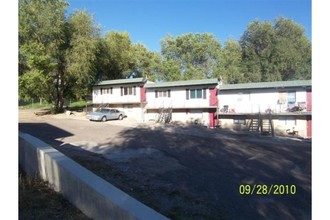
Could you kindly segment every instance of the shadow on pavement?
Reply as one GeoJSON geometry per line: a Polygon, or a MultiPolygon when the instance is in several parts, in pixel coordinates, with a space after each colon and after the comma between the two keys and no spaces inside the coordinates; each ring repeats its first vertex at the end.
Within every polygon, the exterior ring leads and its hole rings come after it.
{"type": "MultiPolygon", "coordinates": [[[[126,128],[115,137],[111,136],[103,143],[93,147],[94,156],[98,161],[98,166],[93,167],[92,163],[87,167],[125,191],[156,210],[173,219],[300,219],[311,219],[311,143],[307,141],[268,137],[240,133],[211,131],[203,135],[207,131],[203,128],[195,128],[191,129],[178,126],[169,127],[152,127],[141,126],[134,128],[126,128]],[[113,153],[114,149],[122,151],[126,150],[153,149],[149,152],[160,152],[155,154],[147,154],[142,157],[131,157],[128,161],[117,162],[106,160],[104,155],[113,153]],[[268,186],[268,191],[264,189],[264,185],[268,186]],[[279,194],[274,194],[277,187],[279,194]],[[270,187],[272,187],[272,191],[268,194],[270,187]],[[100,169],[102,163],[106,165],[100,169]]],[[[63,151],[77,157],[89,153],[74,146],[62,143],[60,139],[71,134],[65,131],[56,131],[54,126],[41,123],[29,124],[21,123],[20,130],[35,136],[63,151]]]]}

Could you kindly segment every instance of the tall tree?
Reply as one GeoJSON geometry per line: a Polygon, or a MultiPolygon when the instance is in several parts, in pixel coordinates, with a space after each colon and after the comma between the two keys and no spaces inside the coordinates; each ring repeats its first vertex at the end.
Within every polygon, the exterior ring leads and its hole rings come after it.
{"type": "Polygon", "coordinates": [[[128,76],[132,71],[134,67],[133,54],[132,45],[129,34],[126,32],[108,32],[100,39],[99,44],[99,49],[97,55],[97,68],[98,80],[104,80],[124,78],[128,76]]]}
{"type": "Polygon", "coordinates": [[[65,66],[63,62],[65,60],[62,48],[68,44],[68,40],[65,31],[65,10],[67,3],[60,0],[54,1],[48,0],[21,0],[19,3],[19,49],[20,67],[25,66],[20,70],[19,89],[20,95],[29,96],[37,96],[40,98],[45,98],[48,102],[53,102],[56,107],[60,107],[63,100],[63,93],[64,81],[63,79],[65,66]],[[41,84],[37,84],[32,80],[38,78],[41,84]],[[34,92],[28,89],[35,86],[37,88],[34,92]]]}
{"type": "Polygon", "coordinates": [[[276,41],[274,53],[274,62],[277,66],[281,74],[282,80],[305,79],[311,79],[311,44],[308,38],[306,37],[305,32],[303,27],[289,19],[281,17],[275,21],[274,27],[276,35],[276,41]]]}
{"type": "Polygon", "coordinates": [[[304,33],[304,29],[299,25],[291,20],[281,17],[275,20],[274,26],[269,20],[262,23],[256,20],[249,24],[240,41],[241,49],[242,47],[243,69],[243,73],[247,82],[270,81],[304,79],[311,79],[311,45],[308,39],[304,33]]]}
{"type": "MultiPolygon", "coordinates": [[[[175,38],[169,35],[165,39],[161,40],[162,51],[162,55],[165,63],[171,61],[177,65],[179,65],[180,71],[180,75],[168,80],[181,79],[198,79],[209,78],[216,75],[216,68],[219,62],[219,57],[221,49],[221,45],[219,41],[211,34],[207,33],[197,34],[184,34],[175,38]]],[[[173,68],[176,69],[177,67],[173,68]]]]}
{"type": "Polygon", "coordinates": [[[220,63],[221,65],[218,66],[218,70],[217,72],[221,75],[215,76],[215,77],[223,79],[225,83],[231,84],[244,82],[244,77],[242,73],[241,62],[242,64],[242,55],[241,48],[238,41],[237,41],[233,39],[228,39],[230,40],[227,40],[223,49],[222,48],[220,63]]]}
{"type": "Polygon", "coordinates": [[[70,44],[68,48],[66,48],[66,60],[67,70],[66,79],[68,83],[66,94],[72,98],[79,99],[85,96],[90,95],[90,90],[92,86],[96,80],[95,68],[96,56],[97,44],[99,36],[99,28],[94,25],[94,19],[88,12],[84,11],[76,10],[68,19],[68,26],[67,32],[70,36],[70,44]]]}
{"type": "Polygon", "coordinates": [[[173,59],[168,59],[170,60],[163,61],[161,64],[160,71],[157,78],[160,81],[173,81],[182,80],[182,75],[180,65],[178,62],[173,59]]]}
{"type": "Polygon", "coordinates": [[[278,72],[274,72],[275,68],[272,66],[272,62],[271,60],[273,53],[275,41],[275,32],[273,28],[271,23],[267,21],[263,23],[258,21],[254,21],[250,24],[240,40],[240,44],[242,48],[242,53],[244,65],[244,77],[247,82],[269,81],[276,80],[280,80],[280,76],[278,72]]]}
{"type": "Polygon", "coordinates": [[[92,38],[95,37],[96,30],[93,26],[91,17],[85,12],[75,12],[68,20],[65,16],[65,10],[68,5],[67,2],[60,0],[21,0],[19,3],[19,57],[20,61],[19,66],[23,68],[20,69],[19,86],[19,93],[21,97],[37,97],[46,99],[48,102],[53,103],[56,112],[62,112],[65,97],[71,94],[71,96],[78,86],[81,89],[92,69],[91,64],[94,58],[93,53],[94,47],[92,38]]]}
{"type": "Polygon", "coordinates": [[[148,51],[146,47],[144,45],[140,44],[133,44],[132,46],[133,60],[134,66],[131,71],[136,77],[142,77],[147,78],[150,80],[154,81],[158,75],[158,73],[160,69],[161,57],[159,53],[148,51]]]}

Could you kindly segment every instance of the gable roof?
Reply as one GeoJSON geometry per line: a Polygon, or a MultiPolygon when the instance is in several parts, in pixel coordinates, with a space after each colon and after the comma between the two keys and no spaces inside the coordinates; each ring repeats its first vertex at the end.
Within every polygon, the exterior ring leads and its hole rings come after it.
{"type": "Polygon", "coordinates": [[[170,82],[151,83],[149,83],[145,84],[145,88],[155,88],[172,87],[179,87],[188,86],[207,85],[216,85],[218,84],[218,80],[217,78],[213,78],[211,79],[193,80],[172,81],[170,82]]]}
{"type": "Polygon", "coordinates": [[[250,83],[232,84],[227,84],[219,85],[219,90],[223,90],[221,91],[228,90],[236,90],[255,89],[275,88],[284,88],[303,87],[311,87],[311,80],[297,80],[293,81],[285,81],[265,82],[250,83]]]}
{"type": "Polygon", "coordinates": [[[98,86],[113,85],[129,84],[133,84],[144,83],[147,81],[145,79],[141,77],[141,78],[122,79],[110,80],[101,81],[95,84],[94,86],[98,86]]]}

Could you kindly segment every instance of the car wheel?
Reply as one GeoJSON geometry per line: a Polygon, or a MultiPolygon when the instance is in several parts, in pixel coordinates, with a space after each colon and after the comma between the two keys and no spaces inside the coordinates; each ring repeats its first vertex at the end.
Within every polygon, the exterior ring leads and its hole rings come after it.
{"type": "Polygon", "coordinates": [[[101,120],[102,122],[106,122],[107,118],[106,120],[106,116],[103,116],[101,120]]]}
{"type": "Polygon", "coordinates": [[[123,116],[121,115],[119,115],[118,119],[121,120],[123,119],[123,116]]]}

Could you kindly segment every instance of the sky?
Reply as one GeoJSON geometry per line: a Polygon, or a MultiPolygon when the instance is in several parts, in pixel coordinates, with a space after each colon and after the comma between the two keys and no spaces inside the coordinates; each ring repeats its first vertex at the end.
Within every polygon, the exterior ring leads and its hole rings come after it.
{"type": "Polygon", "coordinates": [[[128,32],[133,43],[142,43],[151,51],[160,51],[161,47],[160,40],[164,38],[169,34],[175,37],[187,33],[211,33],[224,45],[225,41],[231,38],[238,40],[247,28],[248,24],[254,20],[274,22],[280,16],[291,19],[297,23],[302,25],[308,38],[311,40],[311,0],[68,0],[70,5],[66,13],[71,14],[75,9],[86,10],[94,17],[95,23],[101,27],[102,33],[113,31],[123,31],[128,32]]]}

